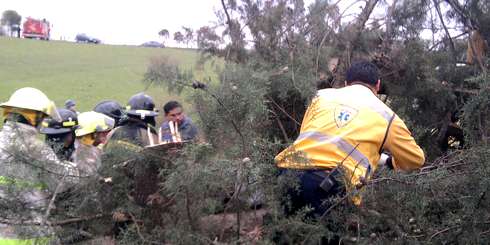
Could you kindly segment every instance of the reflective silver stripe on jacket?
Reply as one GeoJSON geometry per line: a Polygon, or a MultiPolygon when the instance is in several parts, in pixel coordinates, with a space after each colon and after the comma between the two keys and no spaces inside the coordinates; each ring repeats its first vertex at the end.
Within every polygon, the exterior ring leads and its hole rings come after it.
{"type": "Polygon", "coordinates": [[[314,131],[310,131],[306,132],[300,134],[297,140],[309,139],[328,144],[333,144],[335,145],[346,154],[346,156],[350,154],[350,157],[356,161],[358,165],[365,167],[367,170],[367,176],[371,170],[371,166],[367,157],[349,143],[344,140],[340,137],[336,136],[330,136],[323,133],[318,132],[314,131]]]}

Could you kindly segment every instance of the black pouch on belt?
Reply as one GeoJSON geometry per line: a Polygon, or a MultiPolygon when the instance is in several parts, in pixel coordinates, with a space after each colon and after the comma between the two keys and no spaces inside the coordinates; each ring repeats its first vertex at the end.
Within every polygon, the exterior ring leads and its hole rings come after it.
{"type": "Polygon", "coordinates": [[[334,181],[331,177],[327,177],[320,183],[319,187],[325,191],[325,192],[329,192],[335,185],[336,184],[335,179],[334,181]]]}
{"type": "Polygon", "coordinates": [[[339,185],[338,181],[335,178],[336,170],[335,170],[331,172],[320,171],[316,171],[315,174],[316,175],[324,179],[320,182],[319,186],[323,191],[328,192],[332,190],[332,188],[333,188],[339,185]]]}

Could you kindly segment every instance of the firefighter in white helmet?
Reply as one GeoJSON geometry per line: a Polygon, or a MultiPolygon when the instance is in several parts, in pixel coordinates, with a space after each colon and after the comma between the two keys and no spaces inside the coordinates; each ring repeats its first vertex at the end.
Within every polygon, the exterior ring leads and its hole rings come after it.
{"type": "MultiPolygon", "coordinates": [[[[7,208],[2,209],[5,213],[4,219],[15,221],[28,220],[34,223],[43,221],[50,197],[62,179],[71,169],[59,160],[53,150],[39,138],[39,130],[42,120],[49,117],[60,121],[60,117],[53,102],[42,92],[38,89],[26,87],[18,90],[13,93],[8,101],[1,104],[4,123],[0,136],[0,200],[6,204],[7,208]],[[9,211],[8,206],[17,209],[9,211]]],[[[17,226],[0,224],[0,244],[45,244],[49,242],[48,236],[52,235],[47,227],[36,225],[23,225],[17,226]]]]}
{"type": "Polygon", "coordinates": [[[79,128],[75,130],[76,139],[75,144],[75,151],[73,155],[73,160],[77,166],[81,176],[89,176],[95,174],[101,163],[100,157],[102,152],[97,146],[105,142],[108,134],[114,127],[115,123],[115,120],[101,113],[92,111],[88,112],[84,112],[78,115],[79,128]]]}

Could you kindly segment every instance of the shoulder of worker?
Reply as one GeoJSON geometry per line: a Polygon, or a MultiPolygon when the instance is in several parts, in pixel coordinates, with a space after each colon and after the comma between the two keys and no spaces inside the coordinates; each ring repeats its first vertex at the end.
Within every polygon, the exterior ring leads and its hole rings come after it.
{"type": "Polygon", "coordinates": [[[323,89],[318,91],[315,98],[320,99],[317,101],[322,101],[328,103],[332,102],[333,103],[347,104],[347,105],[360,108],[364,107],[368,107],[377,112],[387,119],[390,119],[394,112],[384,103],[368,88],[362,85],[352,85],[340,88],[335,88],[323,89]]]}

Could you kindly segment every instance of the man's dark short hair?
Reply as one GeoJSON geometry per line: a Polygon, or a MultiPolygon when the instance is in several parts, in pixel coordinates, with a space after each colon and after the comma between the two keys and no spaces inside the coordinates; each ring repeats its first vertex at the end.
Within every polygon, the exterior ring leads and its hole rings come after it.
{"type": "Polygon", "coordinates": [[[165,114],[167,114],[172,110],[179,107],[182,108],[182,106],[179,102],[175,101],[170,101],[166,103],[163,108],[165,114]]]}
{"type": "Polygon", "coordinates": [[[373,63],[364,61],[360,61],[362,62],[357,62],[351,65],[351,67],[347,70],[346,75],[346,79],[347,83],[356,82],[362,82],[371,85],[376,85],[378,80],[379,80],[379,73],[378,69],[373,63]]]}

